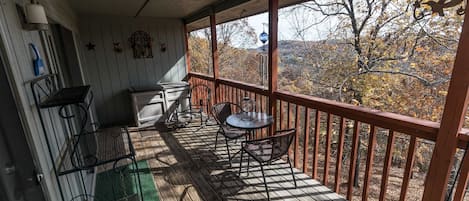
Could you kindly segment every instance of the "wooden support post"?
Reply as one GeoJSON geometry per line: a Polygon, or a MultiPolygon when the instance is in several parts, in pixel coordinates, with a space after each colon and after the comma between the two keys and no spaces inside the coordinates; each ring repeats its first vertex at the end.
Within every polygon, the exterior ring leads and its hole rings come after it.
{"type": "MultiPolygon", "coordinates": [[[[269,81],[268,85],[269,99],[269,112],[273,117],[275,121],[276,119],[276,104],[277,100],[274,93],[277,89],[278,63],[278,40],[277,42],[278,36],[278,0],[269,0],[268,10],[269,12],[269,38],[268,61],[268,69],[269,77],[268,81],[269,81]]],[[[276,127],[276,121],[272,125],[269,134],[272,135],[276,127]]]]}
{"type": "MultiPolygon", "coordinates": [[[[189,48],[189,43],[188,41],[190,36],[187,28],[187,24],[184,24],[184,29],[185,43],[185,50],[186,68],[186,74],[188,75],[191,71],[191,60],[189,48]]],[[[187,78],[189,82],[189,77],[187,77],[187,78]]]]}
{"type": "MultiPolygon", "coordinates": [[[[445,197],[447,189],[447,185],[457,146],[458,139],[457,137],[460,130],[463,125],[464,119],[469,101],[469,28],[469,15],[466,13],[455,61],[444,110],[430,165],[430,168],[426,178],[425,187],[423,198],[424,201],[442,201],[445,197]]],[[[469,7],[466,7],[466,12],[469,13],[469,7]]]]}
{"type": "Polygon", "coordinates": [[[213,76],[214,78],[214,90],[215,100],[219,100],[219,94],[217,93],[219,86],[219,59],[217,43],[216,21],[216,16],[215,18],[216,13],[212,11],[210,15],[210,19],[211,37],[212,57],[213,76]]]}

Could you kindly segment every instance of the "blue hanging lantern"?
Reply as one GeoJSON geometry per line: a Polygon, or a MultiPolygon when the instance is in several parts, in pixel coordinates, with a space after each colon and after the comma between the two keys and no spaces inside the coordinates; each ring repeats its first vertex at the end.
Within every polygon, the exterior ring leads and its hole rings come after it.
{"type": "Polygon", "coordinates": [[[264,30],[259,36],[260,41],[264,44],[268,41],[268,35],[264,30]]]}

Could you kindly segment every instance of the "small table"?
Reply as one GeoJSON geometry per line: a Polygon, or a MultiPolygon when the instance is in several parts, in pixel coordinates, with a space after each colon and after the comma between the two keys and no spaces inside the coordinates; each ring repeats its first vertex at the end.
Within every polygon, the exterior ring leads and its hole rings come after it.
{"type": "Polygon", "coordinates": [[[226,123],[230,126],[236,128],[248,130],[250,132],[254,130],[264,128],[269,126],[273,124],[274,120],[272,116],[265,113],[250,112],[248,113],[239,113],[230,115],[226,120],[226,123]]]}

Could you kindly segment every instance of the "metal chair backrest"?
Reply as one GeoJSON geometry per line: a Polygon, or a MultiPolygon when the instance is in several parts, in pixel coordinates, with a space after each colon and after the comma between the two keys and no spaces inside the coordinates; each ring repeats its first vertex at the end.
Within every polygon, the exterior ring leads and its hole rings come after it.
{"type": "Polygon", "coordinates": [[[272,149],[271,160],[275,160],[278,159],[287,153],[290,146],[293,141],[294,137],[295,137],[296,129],[288,129],[286,130],[276,131],[274,136],[271,137],[272,145],[272,149]]]}
{"type": "Polygon", "coordinates": [[[237,110],[240,110],[240,106],[237,105],[233,103],[227,102],[221,102],[223,103],[218,103],[212,106],[212,114],[215,119],[219,125],[221,125],[225,124],[227,118],[234,112],[240,112],[237,110]]]}
{"type": "Polygon", "coordinates": [[[189,93],[189,97],[192,105],[197,106],[209,106],[211,103],[211,90],[209,86],[202,84],[198,84],[191,87],[189,93]]]}

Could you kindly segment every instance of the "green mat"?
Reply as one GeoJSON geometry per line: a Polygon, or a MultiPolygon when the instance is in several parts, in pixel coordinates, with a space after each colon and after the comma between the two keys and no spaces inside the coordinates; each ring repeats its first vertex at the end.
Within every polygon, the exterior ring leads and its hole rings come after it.
{"type": "MultiPolygon", "coordinates": [[[[112,169],[98,174],[97,177],[95,193],[95,197],[97,201],[137,201],[140,196],[138,186],[137,176],[135,173],[135,168],[133,164],[121,167],[119,167],[117,171],[112,170],[112,169]]],[[[147,161],[139,161],[138,164],[141,183],[143,193],[144,201],[159,201],[158,193],[154,184],[153,177],[149,168],[147,161]]]]}

